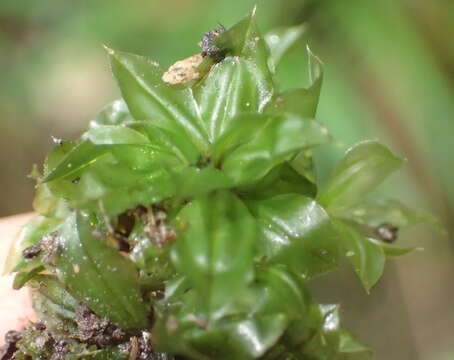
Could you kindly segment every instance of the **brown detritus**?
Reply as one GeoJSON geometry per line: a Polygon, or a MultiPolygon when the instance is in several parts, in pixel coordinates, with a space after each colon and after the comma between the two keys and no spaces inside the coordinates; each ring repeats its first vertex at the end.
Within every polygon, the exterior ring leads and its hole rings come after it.
{"type": "Polygon", "coordinates": [[[388,223],[384,223],[380,225],[375,229],[375,232],[379,239],[387,243],[392,243],[396,241],[397,240],[398,232],[398,227],[388,223]]]}
{"type": "Polygon", "coordinates": [[[173,85],[186,83],[190,81],[200,79],[201,75],[199,71],[199,67],[203,61],[203,54],[197,54],[182,60],[178,61],[169,67],[167,71],[163,74],[162,79],[165,82],[173,85]]]}
{"type": "Polygon", "coordinates": [[[129,354],[128,360],[160,360],[168,357],[163,357],[163,354],[154,351],[151,345],[151,335],[148,331],[143,331],[141,337],[131,337],[129,342],[125,344],[122,344],[122,350],[125,354],[129,354]]]}
{"type": "Polygon", "coordinates": [[[223,60],[225,56],[225,51],[219,48],[215,43],[216,38],[221,34],[227,30],[222,26],[220,27],[205,33],[199,45],[202,50],[202,54],[204,57],[208,56],[212,58],[215,62],[219,62],[223,60]]]}
{"type": "Polygon", "coordinates": [[[66,341],[62,340],[58,340],[55,344],[53,349],[54,349],[51,360],[65,360],[66,356],[70,349],[69,345],[66,341]]]}
{"type": "Polygon", "coordinates": [[[82,342],[95,345],[101,347],[118,344],[125,340],[127,335],[123,330],[113,324],[106,318],[100,318],[85,305],[81,304],[76,309],[75,321],[78,327],[77,338],[82,342]]]}
{"type": "Polygon", "coordinates": [[[146,235],[154,245],[161,248],[167,245],[175,239],[176,235],[175,231],[166,224],[166,220],[167,216],[166,212],[161,208],[159,206],[153,205],[150,210],[141,218],[146,222],[143,230],[146,235]]]}
{"type": "Polygon", "coordinates": [[[43,237],[40,243],[41,243],[41,248],[43,252],[43,261],[50,264],[53,264],[55,255],[58,253],[59,249],[58,237],[58,233],[56,232],[51,232],[43,237]]]}

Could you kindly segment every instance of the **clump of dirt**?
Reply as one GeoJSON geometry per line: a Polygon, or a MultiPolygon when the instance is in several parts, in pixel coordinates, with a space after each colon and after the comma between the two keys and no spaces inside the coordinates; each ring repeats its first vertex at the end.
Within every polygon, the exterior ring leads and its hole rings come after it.
{"type": "Polygon", "coordinates": [[[22,334],[20,332],[11,330],[13,331],[11,331],[7,332],[5,336],[5,345],[0,348],[0,360],[7,360],[14,359],[14,355],[17,350],[17,346],[16,345],[18,341],[22,338],[22,334]]]}
{"type": "Polygon", "coordinates": [[[211,57],[214,61],[219,62],[225,57],[225,52],[216,45],[215,42],[216,38],[221,34],[227,30],[222,26],[220,27],[205,33],[199,45],[202,50],[202,55],[211,57]]]}
{"type": "Polygon", "coordinates": [[[126,339],[127,335],[123,330],[113,324],[106,318],[100,318],[85,305],[81,304],[76,309],[75,321],[78,327],[77,334],[77,338],[82,342],[103,347],[120,343],[126,339]]]}
{"type": "Polygon", "coordinates": [[[383,223],[375,229],[375,232],[379,239],[387,243],[393,243],[397,240],[398,234],[398,227],[388,223],[383,223]]]}
{"type": "Polygon", "coordinates": [[[162,353],[158,353],[154,351],[151,345],[151,335],[148,331],[143,331],[141,337],[131,337],[129,342],[121,345],[121,349],[124,354],[129,354],[128,360],[165,360],[169,359],[168,355],[162,353]]]}

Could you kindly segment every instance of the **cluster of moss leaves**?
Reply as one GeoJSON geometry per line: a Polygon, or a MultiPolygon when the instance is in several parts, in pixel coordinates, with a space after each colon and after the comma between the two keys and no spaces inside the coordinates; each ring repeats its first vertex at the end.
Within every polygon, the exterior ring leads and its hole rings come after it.
{"type": "MultiPolygon", "coordinates": [[[[253,13],[216,37],[216,44],[226,57],[208,66],[201,79],[187,84],[171,85],[162,82],[163,68],[145,57],[108,49],[111,67],[123,97],[104,109],[77,142],[61,141],[46,158],[43,175],[37,173],[38,184],[35,208],[39,215],[24,228],[10,258],[10,270],[17,273],[15,286],[31,285],[37,299],[37,307],[41,320],[53,335],[74,340],[78,330],[74,315],[78,306],[85,305],[101,319],[106,319],[127,334],[127,343],[144,331],[151,332],[151,344],[163,357],[173,358],[172,354],[189,359],[345,359],[368,358],[371,351],[339,326],[337,305],[318,305],[307,291],[307,282],[314,277],[336,268],[343,261],[350,262],[367,291],[380,279],[386,257],[401,255],[412,250],[396,248],[381,241],[373,229],[385,223],[403,227],[422,217],[396,202],[373,204],[365,202],[365,197],[403,162],[378,142],[366,141],[351,148],[336,167],[325,184],[316,184],[311,150],[332,140],[326,128],[314,119],[322,82],[321,62],[309,51],[310,87],[280,92],[277,87],[274,70],[283,54],[301,35],[302,27],[276,30],[263,37],[258,31],[253,13]],[[21,251],[37,243],[36,256],[24,260],[21,251]]],[[[107,350],[111,359],[133,357],[115,349],[125,345],[86,345],[79,338],[80,350],[74,350],[75,358],[90,358],[107,350]]],[[[19,351],[33,359],[44,358],[33,353],[33,347],[23,345],[19,351]]]]}

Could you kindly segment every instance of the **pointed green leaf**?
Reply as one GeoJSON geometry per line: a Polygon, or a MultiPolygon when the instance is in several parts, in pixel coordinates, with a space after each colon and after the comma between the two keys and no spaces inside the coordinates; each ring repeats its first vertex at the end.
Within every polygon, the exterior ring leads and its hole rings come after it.
{"type": "Polygon", "coordinates": [[[201,151],[207,147],[207,135],[199,111],[198,106],[194,100],[191,88],[178,89],[166,83],[161,79],[164,72],[158,64],[142,56],[107,49],[109,55],[112,71],[118,83],[124,100],[127,104],[131,115],[137,120],[147,120],[158,122],[167,129],[187,135],[201,151]]]}
{"type": "Polygon", "coordinates": [[[248,206],[260,225],[262,235],[259,242],[258,254],[272,263],[284,263],[294,271],[306,278],[310,278],[334,268],[338,264],[339,250],[338,236],[327,214],[321,206],[314,200],[301,195],[291,194],[286,194],[267,199],[247,202],[248,206]]]}
{"type": "Polygon", "coordinates": [[[124,126],[114,125],[104,125],[89,130],[82,135],[81,139],[90,141],[96,145],[109,145],[132,144],[148,144],[153,145],[146,136],[135,130],[124,126]]]}
{"type": "Polygon", "coordinates": [[[270,116],[268,120],[260,130],[255,135],[251,141],[237,148],[231,153],[227,155],[222,165],[222,170],[236,183],[240,185],[255,181],[266,175],[272,168],[288,160],[289,156],[294,155],[300,150],[326,143],[331,139],[325,127],[315,121],[289,115],[283,116],[270,116]]]}
{"type": "Polygon", "coordinates": [[[12,286],[14,290],[18,290],[20,289],[27,283],[45,269],[42,265],[34,268],[28,271],[20,272],[16,274],[13,282],[13,286],[12,286]]]}
{"type": "Polygon", "coordinates": [[[342,214],[342,218],[349,219],[361,224],[376,227],[384,223],[391,224],[399,228],[403,228],[409,226],[421,223],[430,225],[434,228],[440,231],[444,231],[443,226],[437,218],[421,209],[410,208],[399,201],[394,199],[387,199],[389,200],[378,202],[370,202],[362,203],[347,210],[342,214]]]}
{"type": "Polygon", "coordinates": [[[221,62],[213,66],[208,74],[194,89],[194,94],[207,129],[211,143],[216,141],[229,126],[229,122],[237,115],[246,112],[254,113],[262,111],[267,102],[271,99],[273,91],[272,85],[254,63],[239,57],[227,57],[221,62]]]}
{"type": "Polygon", "coordinates": [[[61,228],[59,240],[60,253],[55,261],[57,277],[67,286],[70,293],[80,301],[84,303],[98,315],[102,317],[106,317],[119,326],[125,329],[143,328],[147,325],[149,312],[142,298],[138,280],[137,271],[132,263],[124,257],[115,249],[107,244],[104,239],[95,237],[93,233],[95,229],[87,216],[79,213],[73,213],[61,228]]]}
{"type": "Polygon", "coordinates": [[[307,48],[309,61],[309,75],[310,83],[308,88],[292,89],[280,94],[276,94],[272,101],[269,102],[265,109],[266,112],[277,114],[288,113],[307,118],[314,118],[317,110],[323,78],[323,69],[321,61],[311,51],[308,46],[307,48]]]}
{"type": "Polygon", "coordinates": [[[94,128],[105,125],[120,125],[128,122],[133,120],[133,119],[125,102],[122,99],[114,101],[105,107],[98,115],[95,120],[90,122],[90,127],[94,128]]]}
{"type": "Polygon", "coordinates": [[[335,221],[334,224],[339,234],[344,254],[353,267],[368,293],[374,284],[375,285],[382,275],[385,263],[385,253],[382,247],[375,242],[369,240],[347,225],[339,221],[335,221]]]}
{"type": "Polygon", "coordinates": [[[269,32],[265,35],[265,40],[270,50],[269,65],[270,69],[275,69],[278,65],[280,60],[283,56],[297,41],[301,39],[302,35],[306,32],[307,28],[305,24],[295,26],[276,29],[269,32]]]}
{"type": "Polygon", "coordinates": [[[260,33],[255,18],[255,8],[250,14],[218,36],[216,39],[216,44],[226,55],[241,57],[252,61],[258,68],[271,85],[272,79],[270,68],[268,66],[269,50],[263,37],[260,33]]]}
{"type": "Polygon", "coordinates": [[[251,280],[252,272],[253,247],[256,241],[257,233],[255,221],[241,201],[229,192],[218,192],[208,196],[198,198],[187,205],[180,213],[177,218],[176,227],[178,231],[178,237],[172,253],[172,259],[179,272],[187,277],[192,286],[196,289],[200,301],[204,304],[205,312],[210,320],[222,314],[223,307],[231,301],[231,295],[243,287],[251,280]]]}
{"type": "Polygon", "coordinates": [[[388,259],[389,258],[398,257],[406,255],[416,251],[421,251],[425,249],[416,247],[405,248],[397,247],[391,244],[388,244],[382,241],[371,238],[367,238],[367,240],[379,246],[383,249],[384,253],[388,259]]]}
{"type": "Polygon", "coordinates": [[[345,156],[334,169],[326,184],[324,184],[318,198],[321,204],[328,208],[331,212],[342,214],[343,210],[353,206],[363,200],[365,196],[379,185],[393,172],[400,168],[402,160],[390,152],[387,148],[375,141],[364,141],[348,150],[345,156]]]}
{"type": "Polygon", "coordinates": [[[340,330],[340,337],[339,354],[340,352],[339,360],[363,360],[372,359],[373,354],[370,348],[359,341],[352,336],[349,332],[345,330],[340,330]]]}

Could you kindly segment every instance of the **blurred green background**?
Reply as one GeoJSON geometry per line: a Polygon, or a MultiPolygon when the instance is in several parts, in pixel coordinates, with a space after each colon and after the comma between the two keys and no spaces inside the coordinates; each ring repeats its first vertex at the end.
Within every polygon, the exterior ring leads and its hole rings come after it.
{"type": "MultiPolygon", "coordinates": [[[[377,138],[408,159],[405,169],[380,190],[413,206],[425,208],[436,214],[446,225],[449,235],[443,236],[422,226],[402,233],[401,243],[425,247],[425,251],[388,264],[384,278],[368,297],[350,271],[345,270],[313,282],[313,292],[321,302],[341,302],[346,326],[376,350],[377,359],[454,360],[454,237],[454,170],[450,167],[454,162],[454,5],[452,0],[178,0],[131,0],[127,1],[87,0],[0,0],[0,187],[1,191],[0,216],[29,211],[34,190],[32,181],[26,177],[34,163],[41,163],[46,153],[52,146],[51,136],[68,139],[76,138],[101,107],[119,95],[109,71],[101,44],[150,56],[165,66],[199,51],[197,44],[203,33],[222,24],[228,27],[258,4],[258,21],[263,30],[285,25],[308,24],[305,39],[325,63],[325,80],[317,117],[327,125],[339,141],[317,153],[320,181],[347,147],[362,139],[377,138]]],[[[304,50],[305,44],[302,40],[278,69],[281,88],[304,86],[307,72],[304,50]]]]}

